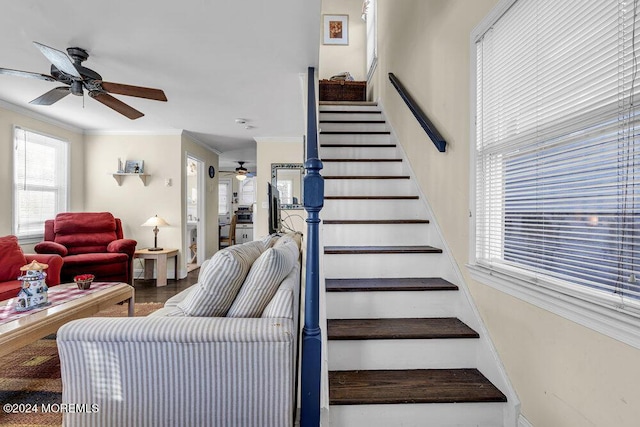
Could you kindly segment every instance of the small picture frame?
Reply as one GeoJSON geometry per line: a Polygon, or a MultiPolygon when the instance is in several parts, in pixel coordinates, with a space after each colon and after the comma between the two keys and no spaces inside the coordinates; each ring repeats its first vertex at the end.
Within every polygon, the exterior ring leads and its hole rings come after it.
{"type": "Polygon", "coordinates": [[[144,169],[143,167],[144,161],[140,160],[126,160],[125,165],[125,173],[140,173],[140,174],[144,173],[144,169]]]}
{"type": "Polygon", "coordinates": [[[323,34],[323,45],[348,45],[348,15],[323,15],[323,26],[324,30],[323,34]]]}

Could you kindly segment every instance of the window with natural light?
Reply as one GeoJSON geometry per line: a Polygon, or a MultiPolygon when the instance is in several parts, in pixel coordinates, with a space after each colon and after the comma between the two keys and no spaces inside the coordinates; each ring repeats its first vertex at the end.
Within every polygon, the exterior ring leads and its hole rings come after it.
{"type": "Polygon", "coordinates": [[[64,141],[38,133],[15,127],[14,132],[14,155],[13,159],[14,179],[14,234],[21,239],[37,239],[43,236],[45,220],[54,218],[57,213],[68,211],[68,143],[64,141]]]}
{"type": "Polygon", "coordinates": [[[633,2],[604,2],[597,0],[511,0],[502,2],[492,16],[478,27],[473,34],[475,69],[475,163],[474,268],[515,283],[556,292],[633,316],[640,316],[640,143],[638,136],[640,88],[637,57],[640,39],[633,2]]]}

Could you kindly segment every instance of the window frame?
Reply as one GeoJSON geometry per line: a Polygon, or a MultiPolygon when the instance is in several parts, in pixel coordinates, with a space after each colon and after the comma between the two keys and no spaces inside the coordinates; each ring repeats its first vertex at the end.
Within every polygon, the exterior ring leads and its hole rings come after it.
{"type": "Polygon", "coordinates": [[[19,244],[27,244],[38,243],[44,238],[44,222],[40,233],[30,234],[19,234],[17,229],[18,223],[18,210],[16,205],[18,197],[16,191],[17,188],[16,177],[18,169],[16,162],[16,155],[17,147],[16,134],[18,130],[28,133],[34,134],[49,139],[54,140],[64,146],[64,160],[62,161],[64,169],[65,179],[64,189],[65,193],[63,202],[56,213],[65,212],[69,210],[70,201],[71,183],[70,167],[71,145],[69,141],[63,138],[17,125],[13,125],[12,130],[13,149],[11,162],[12,180],[11,198],[12,208],[12,233],[18,237],[19,244]]]}
{"type": "Polygon", "coordinates": [[[476,43],[481,35],[491,27],[517,0],[501,0],[471,32],[469,41],[470,63],[470,109],[469,118],[470,122],[469,147],[470,152],[469,175],[469,235],[468,262],[466,266],[472,278],[479,282],[519,299],[632,346],[640,349],[640,301],[621,300],[612,295],[608,297],[579,285],[568,285],[564,281],[561,286],[552,286],[554,281],[549,279],[541,280],[519,274],[517,269],[511,269],[507,266],[496,269],[477,263],[476,258],[476,216],[477,212],[476,197],[478,190],[476,186],[476,142],[477,82],[477,60],[476,43]]]}

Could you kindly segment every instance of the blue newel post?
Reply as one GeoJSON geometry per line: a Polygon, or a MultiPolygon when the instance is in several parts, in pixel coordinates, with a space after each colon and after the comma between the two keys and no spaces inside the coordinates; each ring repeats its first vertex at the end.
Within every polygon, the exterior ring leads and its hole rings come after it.
{"type": "Polygon", "coordinates": [[[306,174],[304,178],[304,206],[307,213],[307,251],[305,285],[305,320],[302,335],[301,392],[301,427],[318,427],[320,423],[321,358],[322,350],[322,338],[319,323],[319,258],[320,254],[319,241],[319,226],[320,220],[319,213],[323,206],[324,196],[324,182],[320,172],[323,166],[318,154],[318,136],[316,118],[315,86],[314,69],[310,67],[308,71],[308,110],[306,150],[307,156],[305,163],[306,174]]]}

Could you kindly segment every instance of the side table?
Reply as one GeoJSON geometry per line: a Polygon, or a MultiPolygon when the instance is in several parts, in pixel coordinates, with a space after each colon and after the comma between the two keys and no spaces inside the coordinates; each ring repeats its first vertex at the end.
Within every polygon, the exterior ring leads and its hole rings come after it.
{"type": "Polygon", "coordinates": [[[167,259],[171,257],[175,257],[174,268],[174,278],[178,280],[177,273],[178,269],[177,266],[179,249],[165,249],[157,251],[151,251],[148,249],[135,250],[134,258],[139,258],[144,260],[144,279],[153,279],[153,268],[155,262],[157,271],[156,280],[156,287],[162,287],[167,285],[167,259]]]}

